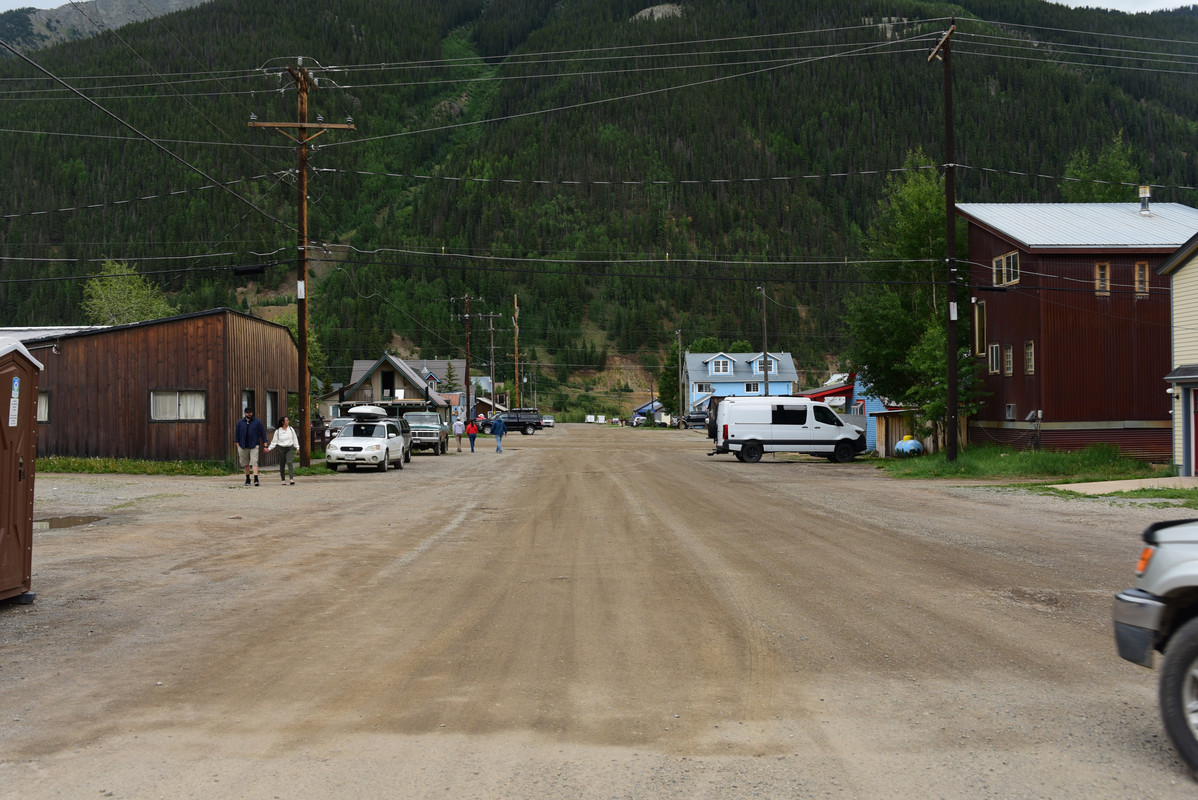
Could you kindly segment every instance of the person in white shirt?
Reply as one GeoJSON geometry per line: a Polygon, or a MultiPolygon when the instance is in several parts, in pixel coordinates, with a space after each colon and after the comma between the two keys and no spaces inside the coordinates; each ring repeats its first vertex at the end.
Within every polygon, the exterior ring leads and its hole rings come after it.
{"type": "Polygon", "coordinates": [[[289,419],[285,416],[280,418],[279,425],[275,432],[271,442],[266,448],[268,452],[273,449],[279,449],[279,466],[282,485],[288,485],[288,470],[290,473],[290,484],[295,485],[294,476],[295,472],[294,465],[294,458],[299,446],[299,440],[295,430],[289,424],[289,419]]]}
{"type": "Polygon", "coordinates": [[[456,438],[457,446],[457,452],[462,452],[461,447],[462,437],[465,432],[465,425],[461,417],[455,419],[452,428],[452,432],[456,438]]]}

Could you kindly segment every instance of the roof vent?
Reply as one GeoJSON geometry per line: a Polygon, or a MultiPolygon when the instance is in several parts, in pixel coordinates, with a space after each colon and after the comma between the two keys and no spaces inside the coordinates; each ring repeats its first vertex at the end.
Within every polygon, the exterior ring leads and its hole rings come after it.
{"type": "Polygon", "coordinates": [[[1150,186],[1145,185],[1139,187],[1140,209],[1140,215],[1149,217],[1150,213],[1149,203],[1151,194],[1150,186]]]}

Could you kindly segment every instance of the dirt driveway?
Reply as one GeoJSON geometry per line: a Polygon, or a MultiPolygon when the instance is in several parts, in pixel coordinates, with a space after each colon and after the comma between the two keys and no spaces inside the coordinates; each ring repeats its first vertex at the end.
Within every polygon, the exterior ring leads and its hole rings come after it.
{"type": "Polygon", "coordinates": [[[0,605],[0,797],[5,798],[669,798],[894,797],[1193,798],[1195,789],[1164,739],[1155,707],[1155,673],[1118,660],[1109,627],[1110,597],[1129,583],[1140,531],[1151,521],[1194,513],[1085,499],[1064,500],[993,487],[893,481],[868,465],[709,458],[701,433],[575,426],[506,439],[503,455],[483,438],[476,453],[418,454],[403,472],[321,474],[284,488],[269,474],[260,489],[243,488],[239,479],[37,475],[36,517],[96,515],[97,523],[40,531],[34,542],[34,605],[0,605]]]}

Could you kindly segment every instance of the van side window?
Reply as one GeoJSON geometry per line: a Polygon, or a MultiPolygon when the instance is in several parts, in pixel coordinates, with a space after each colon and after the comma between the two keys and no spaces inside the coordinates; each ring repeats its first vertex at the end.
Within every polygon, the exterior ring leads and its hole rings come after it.
{"type": "Polygon", "coordinates": [[[772,423],[776,425],[805,425],[807,421],[807,406],[773,406],[772,411],[772,423]]]}
{"type": "Polygon", "coordinates": [[[813,414],[816,421],[822,424],[838,426],[842,426],[842,423],[836,414],[827,407],[817,405],[813,407],[813,414]]]}

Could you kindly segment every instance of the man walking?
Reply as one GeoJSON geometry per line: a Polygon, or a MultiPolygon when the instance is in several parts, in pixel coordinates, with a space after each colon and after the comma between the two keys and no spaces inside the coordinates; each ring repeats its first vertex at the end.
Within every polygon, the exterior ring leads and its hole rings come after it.
{"type": "Polygon", "coordinates": [[[496,453],[502,453],[502,438],[506,432],[506,428],[504,420],[502,416],[498,416],[491,422],[491,432],[496,441],[496,453]]]}
{"type": "Polygon", "coordinates": [[[259,452],[261,446],[267,444],[265,429],[261,421],[255,417],[253,409],[248,407],[244,410],[244,417],[237,422],[235,430],[235,439],[237,446],[239,464],[244,468],[245,476],[245,485],[250,487],[252,470],[254,487],[259,485],[259,452]]]}
{"type": "Polygon", "coordinates": [[[460,416],[455,419],[452,428],[452,432],[456,438],[457,446],[456,452],[462,452],[461,446],[462,442],[462,437],[465,432],[465,424],[460,416]]]}

